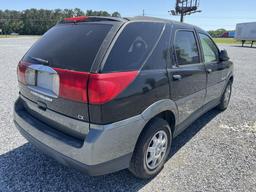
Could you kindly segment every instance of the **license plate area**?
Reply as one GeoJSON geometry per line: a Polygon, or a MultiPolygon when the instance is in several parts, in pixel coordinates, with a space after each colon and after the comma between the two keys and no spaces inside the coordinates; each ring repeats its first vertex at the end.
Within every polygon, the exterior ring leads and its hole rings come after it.
{"type": "Polygon", "coordinates": [[[39,65],[31,65],[27,71],[26,72],[26,79],[28,86],[32,91],[48,96],[55,98],[57,98],[59,94],[59,76],[56,71],[51,68],[47,66],[39,65]]]}

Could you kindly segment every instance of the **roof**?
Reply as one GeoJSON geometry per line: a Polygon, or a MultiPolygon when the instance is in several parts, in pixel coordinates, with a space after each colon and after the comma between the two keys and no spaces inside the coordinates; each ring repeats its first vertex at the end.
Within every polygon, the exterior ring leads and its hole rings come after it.
{"type": "Polygon", "coordinates": [[[60,23],[73,22],[76,20],[75,22],[83,22],[86,20],[87,21],[100,21],[117,22],[123,22],[125,23],[131,21],[144,21],[159,22],[163,23],[178,24],[176,25],[192,28],[192,27],[195,28],[202,30],[200,28],[193,25],[179,22],[172,20],[164,19],[155,17],[141,16],[129,17],[125,18],[113,17],[95,16],[81,16],[83,17],[66,18],[60,23]]]}
{"type": "Polygon", "coordinates": [[[78,16],[80,17],[75,17],[65,18],[61,21],[59,22],[62,23],[70,23],[87,22],[96,22],[101,21],[118,22],[123,22],[127,21],[127,19],[115,17],[111,17],[95,16],[78,16]]]}
{"type": "Polygon", "coordinates": [[[194,27],[193,25],[179,22],[178,21],[166,19],[154,17],[142,16],[137,16],[133,17],[124,18],[127,19],[130,21],[146,21],[159,22],[168,23],[182,25],[187,26],[191,26],[189,27],[193,26],[194,27]]]}

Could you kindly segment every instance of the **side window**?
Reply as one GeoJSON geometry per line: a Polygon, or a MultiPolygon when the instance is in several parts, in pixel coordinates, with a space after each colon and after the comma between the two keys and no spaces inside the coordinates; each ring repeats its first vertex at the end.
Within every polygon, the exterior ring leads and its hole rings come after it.
{"type": "Polygon", "coordinates": [[[107,72],[126,71],[138,70],[142,65],[155,45],[161,33],[164,26],[162,23],[139,22],[135,22],[127,25],[118,38],[116,42],[109,55],[105,65],[103,68],[103,72],[107,72]]]}
{"type": "Polygon", "coordinates": [[[166,27],[165,31],[157,45],[152,54],[148,60],[143,68],[143,69],[147,70],[162,69],[166,69],[168,61],[168,54],[170,42],[170,38],[171,28],[167,26],[166,27]]]}
{"type": "Polygon", "coordinates": [[[204,59],[205,63],[208,63],[218,61],[219,50],[218,50],[216,46],[211,39],[207,35],[199,33],[200,41],[202,46],[204,59]]]}
{"type": "Polygon", "coordinates": [[[175,40],[174,44],[175,48],[175,52],[178,66],[179,65],[184,65],[200,63],[200,60],[198,48],[194,32],[190,31],[177,31],[175,36],[175,40]]]}

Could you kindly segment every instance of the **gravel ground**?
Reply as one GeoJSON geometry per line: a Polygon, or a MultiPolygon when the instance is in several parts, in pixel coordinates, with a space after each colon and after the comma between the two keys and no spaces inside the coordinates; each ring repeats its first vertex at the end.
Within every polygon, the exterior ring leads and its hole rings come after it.
{"type": "Polygon", "coordinates": [[[231,104],[228,110],[222,113],[215,110],[209,112],[199,119],[174,141],[171,155],[162,172],[157,177],[150,181],[141,181],[135,178],[126,170],[116,173],[104,176],[96,177],[89,177],[69,168],[64,167],[52,159],[44,155],[25,140],[16,130],[12,121],[12,110],[13,104],[18,95],[16,75],[16,65],[25,52],[31,46],[35,39],[31,38],[17,38],[15,39],[0,39],[0,191],[120,191],[231,191],[256,191],[256,94],[256,90],[255,86],[256,78],[256,49],[250,48],[242,48],[234,46],[225,46],[235,64],[235,80],[231,104]]]}

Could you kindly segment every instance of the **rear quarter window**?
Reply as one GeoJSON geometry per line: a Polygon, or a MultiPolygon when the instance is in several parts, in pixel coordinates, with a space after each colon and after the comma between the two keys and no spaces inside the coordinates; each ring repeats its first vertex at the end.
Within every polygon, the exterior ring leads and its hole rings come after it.
{"type": "Polygon", "coordinates": [[[113,25],[107,24],[85,23],[79,24],[61,24],[57,25],[48,31],[28,52],[23,59],[32,63],[37,63],[31,59],[31,57],[38,58],[49,61],[50,67],[53,67],[78,71],[89,72],[96,56],[101,46],[101,45],[108,33],[111,29],[113,25]]]}
{"type": "Polygon", "coordinates": [[[148,70],[162,69],[166,69],[167,67],[168,61],[168,57],[170,58],[169,52],[170,48],[170,40],[171,28],[168,26],[167,25],[165,31],[157,45],[152,54],[147,61],[143,68],[143,69],[148,70]]]}
{"type": "Polygon", "coordinates": [[[122,32],[115,43],[109,55],[103,68],[103,72],[112,72],[127,71],[138,70],[142,65],[145,61],[156,44],[160,36],[164,26],[165,25],[161,23],[139,22],[135,22],[127,25],[122,32]]]}

